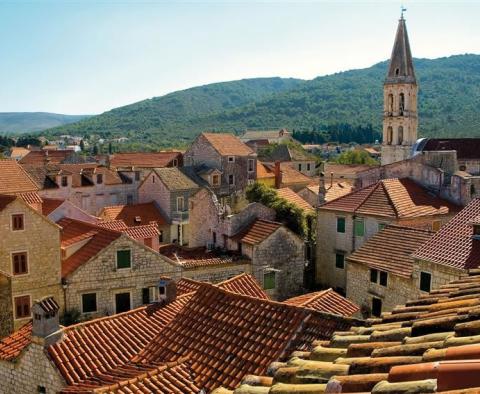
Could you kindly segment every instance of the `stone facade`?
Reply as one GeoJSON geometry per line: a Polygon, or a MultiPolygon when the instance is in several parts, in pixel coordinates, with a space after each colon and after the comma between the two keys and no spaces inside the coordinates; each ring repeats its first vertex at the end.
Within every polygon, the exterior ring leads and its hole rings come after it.
{"type": "Polygon", "coordinates": [[[235,192],[243,192],[247,185],[256,179],[256,154],[252,153],[251,155],[243,156],[222,156],[210,143],[205,136],[200,134],[184,154],[184,165],[196,167],[203,166],[213,169],[217,169],[221,172],[220,179],[220,185],[214,185],[209,179],[210,186],[215,193],[220,196],[224,196],[229,195],[235,192]],[[229,184],[229,176],[233,176],[233,184],[229,184]]]}
{"type": "Polygon", "coordinates": [[[66,383],[46,353],[41,339],[34,337],[32,342],[23,352],[15,362],[12,362],[0,360],[0,380],[2,383],[0,390],[3,393],[29,394],[42,392],[49,393],[57,393],[66,386],[66,383]]]}
{"type": "Polygon", "coordinates": [[[98,223],[98,218],[92,215],[91,215],[84,211],[76,205],[71,202],[66,200],[59,206],[54,210],[48,214],[48,217],[51,221],[56,222],[65,217],[71,218],[94,224],[98,223]]]}
{"type": "MultiPolygon", "coordinates": [[[[53,295],[63,307],[63,301],[61,285],[60,229],[58,226],[18,199],[16,199],[5,207],[0,213],[0,231],[2,235],[0,241],[0,270],[11,276],[11,291],[13,304],[16,297],[26,296],[30,297],[30,307],[34,300],[53,295]],[[27,274],[13,275],[13,253],[23,253],[27,253],[27,274]],[[12,218],[13,214],[24,214],[24,230],[12,231],[12,218]]],[[[14,320],[14,329],[18,329],[30,319],[30,316],[14,320]]]]}
{"type": "Polygon", "coordinates": [[[83,314],[84,317],[92,318],[116,313],[115,300],[116,294],[129,292],[131,309],[142,305],[142,289],[156,286],[161,276],[167,276],[175,279],[181,276],[181,266],[165,258],[151,249],[123,234],[90,260],[82,265],[66,278],[68,286],[66,292],[66,310],[76,309],[82,312],[82,294],[96,293],[96,311],[83,314]],[[131,268],[118,269],[116,265],[117,250],[131,250],[131,268]]]}
{"type": "Polygon", "coordinates": [[[7,336],[13,331],[13,304],[11,288],[11,276],[0,272],[0,334],[0,338],[7,336]]]}
{"type": "Polygon", "coordinates": [[[182,277],[204,282],[215,283],[219,283],[229,279],[240,274],[245,273],[251,274],[251,262],[245,259],[242,263],[216,266],[206,266],[184,269],[182,273],[182,277]]]}

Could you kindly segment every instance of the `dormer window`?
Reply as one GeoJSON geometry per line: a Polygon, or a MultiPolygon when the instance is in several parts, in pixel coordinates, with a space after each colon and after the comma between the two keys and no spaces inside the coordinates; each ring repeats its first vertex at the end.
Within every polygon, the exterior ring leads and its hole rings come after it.
{"type": "Polygon", "coordinates": [[[97,180],[97,184],[102,184],[103,182],[103,174],[97,174],[96,178],[97,180]]]}
{"type": "Polygon", "coordinates": [[[235,157],[233,156],[228,156],[228,162],[230,163],[234,163],[235,161],[235,157]]]}
{"type": "Polygon", "coordinates": [[[67,187],[68,185],[68,177],[66,176],[62,176],[61,179],[61,186],[63,187],[67,187]]]}
{"type": "Polygon", "coordinates": [[[220,184],[220,175],[216,174],[212,175],[212,185],[215,186],[219,186],[220,184]]]}

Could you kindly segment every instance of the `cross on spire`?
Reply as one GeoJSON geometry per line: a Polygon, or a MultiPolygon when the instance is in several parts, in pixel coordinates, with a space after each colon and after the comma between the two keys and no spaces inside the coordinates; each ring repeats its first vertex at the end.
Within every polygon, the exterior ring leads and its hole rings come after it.
{"type": "Polygon", "coordinates": [[[407,7],[406,9],[402,3],[401,8],[401,20],[405,19],[404,18],[404,12],[408,11],[407,10],[407,7]]]}

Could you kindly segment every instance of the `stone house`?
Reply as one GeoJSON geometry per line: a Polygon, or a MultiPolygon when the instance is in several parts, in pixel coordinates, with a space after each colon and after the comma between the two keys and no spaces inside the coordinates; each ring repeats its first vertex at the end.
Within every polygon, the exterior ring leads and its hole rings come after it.
{"type": "Polygon", "coordinates": [[[272,164],[276,162],[285,163],[289,163],[291,167],[303,174],[310,177],[316,175],[316,157],[313,155],[305,151],[300,145],[290,144],[278,144],[278,145],[266,147],[258,150],[259,160],[263,162],[272,164]]]}
{"type": "Polygon", "coordinates": [[[276,162],[273,164],[262,163],[273,172],[275,176],[275,188],[279,189],[287,187],[291,189],[296,192],[301,190],[313,182],[315,180],[312,178],[307,176],[293,168],[292,164],[288,162],[276,162]]]}
{"type": "Polygon", "coordinates": [[[453,280],[457,279],[468,271],[480,267],[480,198],[475,198],[446,224],[433,236],[413,253],[415,263],[420,271],[424,273],[425,291],[429,291],[429,289],[435,289],[453,280]]]}
{"type": "Polygon", "coordinates": [[[137,200],[137,191],[138,183],[122,174],[94,163],[84,163],[80,164],[58,164],[36,165],[22,165],[30,177],[34,179],[40,189],[39,194],[43,197],[67,200],[91,215],[97,215],[103,207],[120,204],[134,204],[137,200]]]}
{"type": "Polygon", "coordinates": [[[345,258],[360,247],[369,239],[388,224],[396,224],[427,228],[437,230],[458,211],[459,207],[435,195],[409,178],[384,180],[326,203],[318,208],[317,225],[316,268],[316,282],[320,285],[337,289],[343,293],[346,288],[346,281],[345,258]]]}
{"type": "Polygon", "coordinates": [[[99,218],[95,216],[91,215],[84,211],[79,207],[75,205],[71,202],[67,200],[47,198],[48,197],[42,197],[41,211],[43,215],[48,217],[51,221],[56,222],[65,217],[71,218],[95,224],[95,223],[99,222],[99,218]]]}
{"type": "Polygon", "coordinates": [[[270,167],[259,161],[257,161],[257,179],[256,181],[270,187],[275,187],[276,183],[275,171],[270,167]]]}
{"type": "Polygon", "coordinates": [[[304,277],[306,261],[304,241],[299,237],[280,223],[256,218],[253,222],[227,240],[227,250],[235,250],[241,255],[248,257],[251,261],[251,273],[271,298],[279,300],[283,300],[303,292],[304,286],[304,277]]]}
{"type": "Polygon", "coordinates": [[[4,326],[10,332],[20,327],[31,319],[31,308],[34,300],[50,295],[54,296],[63,303],[61,284],[60,242],[60,228],[20,198],[8,195],[0,195],[0,271],[4,273],[1,292],[5,294],[9,293],[11,307],[1,310],[0,314],[8,313],[13,310],[13,318],[9,328],[4,326]]]}
{"type": "Polygon", "coordinates": [[[126,311],[151,302],[159,298],[156,287],[161,277],[168,276],[174,278],[180,277],[181,271],[180,265],[166,259],[157,252],[121,232],[108,229],[88,223],[68,218],[63,218],[57,224],[62,228],[61,237],[62,261],[62,276],[65,292],[65,307],[66,311],[76,309],[81,313],[83,318],[89,318],[103,316],[126,311]]]}
{"type": "MultiPolygon", "coordinates": [[[[389,225],[374,235],[359,248],[346,258],[346,294],[348,298],[360,306],[365,316],[380,316],[382,312],[391,311],[399,303],[405,303],[409,300],[421,296],[423,292],[429,290],[424,288],[425,274],[416,265],[412,254],[435,234],[431,231],[419,228],[406,227],[394,225],[389,225]]],[[[429,271],[433,277],[441,270],[429,271]]]]}
{"type": "MultiPolygon", "coordinates": [[[[172,242],[170,229],[171,227],[167,219],[155,201],[151,201],[143,203],[131,205],[121,205],[106,207],[100,212],[101,226],[115,230],[122,231],[128,229],[133,232],[137,228],[153,225],[157,228],[158,235],[154,245],[172,242]]],[[[152,247],[152,244],[146,242],[147,246],[152,247]]],[[[153,248],[158,251],[158,247],[153,248]]]]}
{"type": "Polygon", "coordinates": [[[246,130],[243,135],[240,136],[240,140],[245,143],[266,140],[269,144],[280,143],[284,143],[289,141],[293,141],[292,135],[287,129],[283,128],[279,130],[246,130]]]}
{"type": "Polygon", "coordinates": [[[320,205],[318,204],[330,201],[350,193],[354,190],[352,186],[348,181],[333,181],[333,179],[325,186],[325,190],[323,194],[320,202],[319,195],[319,184],[313,184],[309,185],[301,190],[297,193],[300,197],[310,204],[312,207],[316,208],[320,205]]]}
{"type": "Polygon", "coordinates": [[[196,173],[206,181],[211,189],[219,196],[229,196],[236,193],[242,193],[247,186],[256,180],[256,164],[257,156],[255,152],[238,138],[232,134],[210,133],[202,133],[194,141],[184,155],[184,165],[194,168],[196,173]]]}
{"type": "Polygon", "coordinates": [[[151,171],[140,185],[138,190],[139,202],[145,202],[154,201],[163,214],[170,225],[169,239],[177,241],[180,245],[184,245],[188,244],[189,234],[189,198],[198,191],[199,186],[188,177],[178,168],[173,167],[171,168],[159,168],[151,171]]]}

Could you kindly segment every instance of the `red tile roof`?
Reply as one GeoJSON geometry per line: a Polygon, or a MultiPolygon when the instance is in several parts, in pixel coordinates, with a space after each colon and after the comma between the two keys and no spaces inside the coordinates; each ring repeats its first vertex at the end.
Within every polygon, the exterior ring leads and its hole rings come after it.
{"type": "MultiPolygon", "coordinates": [[[[299,184],[303,184],[307,185],[312,182],[312,178],[307,176],[293,168],[293,165],[289,162],[280,162],[281,176],[281,184],[284,186],[294,185],[299,184]]],[[[273,171],[274,167],[272,164],[270,167],[273,171]]]]}
{"type": "Polygon", "coordinates": [[[252,223],[238,233],[233,236],[232,239],[248,244],[253,245],[261,243],[281,227],[282,227],[282,223],[275,222],[259,219],[255,219],[252,223]]]}
{"type": "Polygon", "coordinates": [[[17,194],[23,201],[29,205],[42,204],[42,199],[38,193],[36,192],[27,192],[25,193],[21,193],[17,194]]]}
{"type": "Polygon", "coordinates": [[[153,238],[158,237],[160,233],[158,228],[156,224],[148,224],[144,225],[129,227],[122,231],[126,234],[132,238],[137,240],[141,240],[149,238],[153,238]]]}
{"type": "Polygon", "coordinates": [[[27,173],[15,160],[5,159],[0,159],[0,194],[5,194],[22,193],[38,191],[39,187],[27,173]]]}
{"type": "MultiPolygon", "coordinates": [[[[325,183],[326,194],[325,199],[328,202],[343,196],[352,192],[353,191],[353,187],[349,182],[344,180],[340,182],[334,182],[332,183],[326,180],[325,183]]],[[[319,190],[319,183],[307,186],[308,189],[318,196],[319,190]]]]}
{"type": "Polygon", "coordinates": [[[480,267],[480,240],[472,238],[473,232],[473,228],[471,221],[477,218],[480,214],[480,199],[473,200],[461,211],[442,227],[432,238],[417,249],[413,257],[460,269],[467,269],[480,267]]]}
{"type": "Polygon", "coordinates": [[[84,239],[91,238],[86,244],[70,256],[62,261],[62,277],[66,277],[73,272],[79,267],[90,260],[106,247],[121,236],[120,232],[107,229],[85,222],[69,218],[63,218],[56,223],[62,227],[61,236],[61,244],[62,248],[67,247],[84,239]]]}
{"type": "Polygon", "coordinates": [[[257,160],[257,179],[266,179],[275,178],[275,174],[273,170],[269,167],[257,160]]]}
{"type": "Polygon", "coordinates": [[[446,139],[428,139],[422,151],[449,151],[453,150],[457,151],[457,159],[463,160],[474,159],[480,159],[480,138],[448,138],[446,139]]]}
{"type": "Polygon", "coordinates": [[[0,211],[1,211],[6,208],[9,204],[16,200],[17,197],[13,195],[6,195],[0,194],[0,211]]]}
{"type": "Polygon", "coordinates": [[[365,265],[372,268],[392,273],[399,276],[407,278],[411,277],[413,267],[414,259],[412,255],[419,247],[430,239],[434,234],[434,232],[416,228],[389,225],[372,237],[357,250],[347,257],[348,261],[365,265]]]}
{"type": "Polygon", "coordinates": [[[61,163],[70,156],[75,154],[73,150],[50,150],[48,149],[46,150],[31,151],[20,160],[19,163],[24,164],[44,164],[46,163],[59,164],[61,163]]]}
{"type": "Polygon", "coordinates": [[[427,216],[442,215],[458,211],[459,207],[430,193],[429,191],[413,181],[407,178],[401,179],[392,179],[382,180],[372,185],[363,188],[324,204],[319,208],[322,210],[331,210],[387,217],[400,218],[410,218],[427,216]]]}
{"type": "Polygon", "coordinates": [[[173,165],[173,160],[177,159],[180,163],[182,155],[181,152],[132,152],[128,153],[116,153],[110,156],[109,161],[111,167],[120,168],[128,167],[149,168],[155,168],[168,167],[173,165]]]}
{"type": "Polygon", "coordinates": [[[344,316],[350,316],[359,311],[359,307],[349,300],[337,293],[332,288],[326,290],[302,295],[285,300],[284,303],[303,307],[324,312],[338,314],[344,316]]]}
{"type": "Polygon", "coordinates": [[[20,355],[23,350],[31,341],[31,335],[32,325],[30,321],[12,334],[0,340],[0,360],[10,361],[16,359],[20,355]]]}
{"type": "Polygon", "coordinates": [[[246,156],[253,155],[254,151],[248,146],[242,142],[239,138],[232,134],[222,133],[202,133],[201,135],[205,138],[220,155],[225,156],[246,156]]]}
{"type": "Polygon", "coordinates": [[[100,214],[100,215],[105,221],[120,220],[124,221],[128,227],[147,224],[155,222],[159,225],[164,225],[168,223],[167,219],[163,215],[155,203],[156,202],[145,203],[130,205],[121,205],[104,207],[100,214]],[[140,218],[140,222],[136,222],[136,218],[140,218]]]}
{"type": "Polygon", "coordinates": [[[180,247],[177,245],[169,244],[160,246],[159,253],[180,264],[186,269],[210,266],[218,266],[236,264],[245,264],[248,259],[242,257],[231,253],[220,253],[216,251],[210,251],[203,247],[190,248],[180,247]]]}
{"type": "Polygon", "coordinates": [[[245,373],[264,374],[271,362],[284,358],[292,344],[300,346],[311,330],[320,338],[328,338],[334,328],[350,326],[351,322],[329,315],[321,315],[322,321],[316,320],[315,311],[274,302],[236,294],[211,286],[204,285],[200,288],[177,316],[137,355],[130,360],[138,365],[157,363],[173,360],[188,354],[192,361],[192,369],[195,374],[195,383],[208,392],[221,385],[230,388],[236,387],[245,373]]]}
{"type": "Polygon", "coordinates": [[[276,191],[279,197],[295,205],[300,208],[307,213],[313,213],[314,209],[311,205],[300,196],[288,187],[284,187],[277,190],[276,191]]]}

